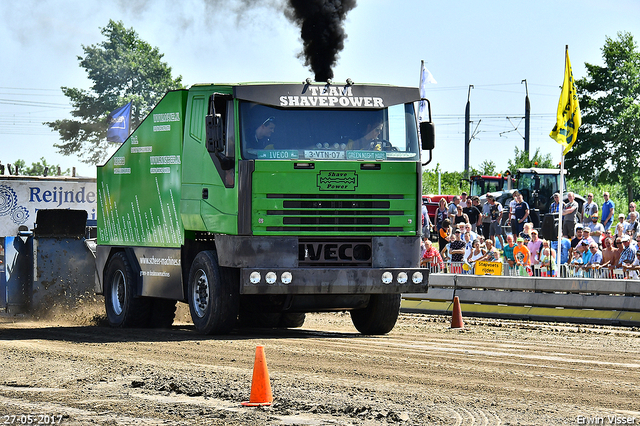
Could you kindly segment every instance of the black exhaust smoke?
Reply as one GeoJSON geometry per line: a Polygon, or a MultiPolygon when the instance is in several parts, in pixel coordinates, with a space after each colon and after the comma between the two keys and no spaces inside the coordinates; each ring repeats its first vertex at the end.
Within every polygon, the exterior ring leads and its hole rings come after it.
{"type": "Polygon", "coordinates": [[[288,0],[288,5],[285,9],[285,16],[300,27],[303,44],[303,50],[299,56],[315,75],[315,81],[326,81],[334,77],[332,68],[336,63],[340,52],[344,47],[344,41],[347,37],[343,27],[344,21],[348,12],[356,6],[356,0],[288,0]]]}

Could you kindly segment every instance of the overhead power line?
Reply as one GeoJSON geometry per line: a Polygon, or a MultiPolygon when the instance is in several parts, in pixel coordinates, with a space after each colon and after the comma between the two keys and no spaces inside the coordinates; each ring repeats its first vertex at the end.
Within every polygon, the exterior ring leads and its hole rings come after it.
{"type": "Polygon", "coordinates": [[[50,108],[71,109],[72,107],[67,104],[54,103],[42,102],[30,101],[26,101],[7,99],[0,99],[0,104],[14,105],[19,106],[47,107],[50,108]]]}

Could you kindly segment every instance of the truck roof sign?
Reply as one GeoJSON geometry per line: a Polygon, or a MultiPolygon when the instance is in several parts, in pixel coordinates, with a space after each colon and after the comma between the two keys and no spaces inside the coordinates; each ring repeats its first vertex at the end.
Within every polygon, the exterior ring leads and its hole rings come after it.
{"type": "Polygon", "coordinates": [[[239,99],[277,107],[298,108],[339,108],[362,109],[380,109],[395,105],[418,101],[420,97],[418,88],[404,87],[361,85],[334,85],[288,84],[266,84],[262,85],[246,85],[234,86],[234,96],[239,99]]]}

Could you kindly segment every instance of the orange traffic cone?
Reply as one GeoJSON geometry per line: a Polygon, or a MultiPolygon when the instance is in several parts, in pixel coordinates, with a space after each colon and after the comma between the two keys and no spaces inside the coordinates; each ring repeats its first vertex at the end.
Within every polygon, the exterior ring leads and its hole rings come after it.
{"type": "Polygon", "coordinates": [[[256,350],[250,398],[249,402],[242,402],[242,406],[267,406],[272,404],[273,400],[266,360],[263,346],[257,346],[256,350]]]}
{"type": "Polygon", "coordinates": [[[454,296],[451,326],[452,329],[463,329],[464,327],[460,305],[458,296],[454,296]]]}

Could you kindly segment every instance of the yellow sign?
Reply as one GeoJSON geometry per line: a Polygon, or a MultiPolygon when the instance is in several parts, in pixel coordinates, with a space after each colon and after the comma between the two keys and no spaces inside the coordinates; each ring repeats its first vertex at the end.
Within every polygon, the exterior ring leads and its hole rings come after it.
{"type": "Polygon", "coordinates": [[[475,275],[495,275],[499,276],[502,275],[502,263],[498,262],[477,261],[475,265],[475,275]]]}

